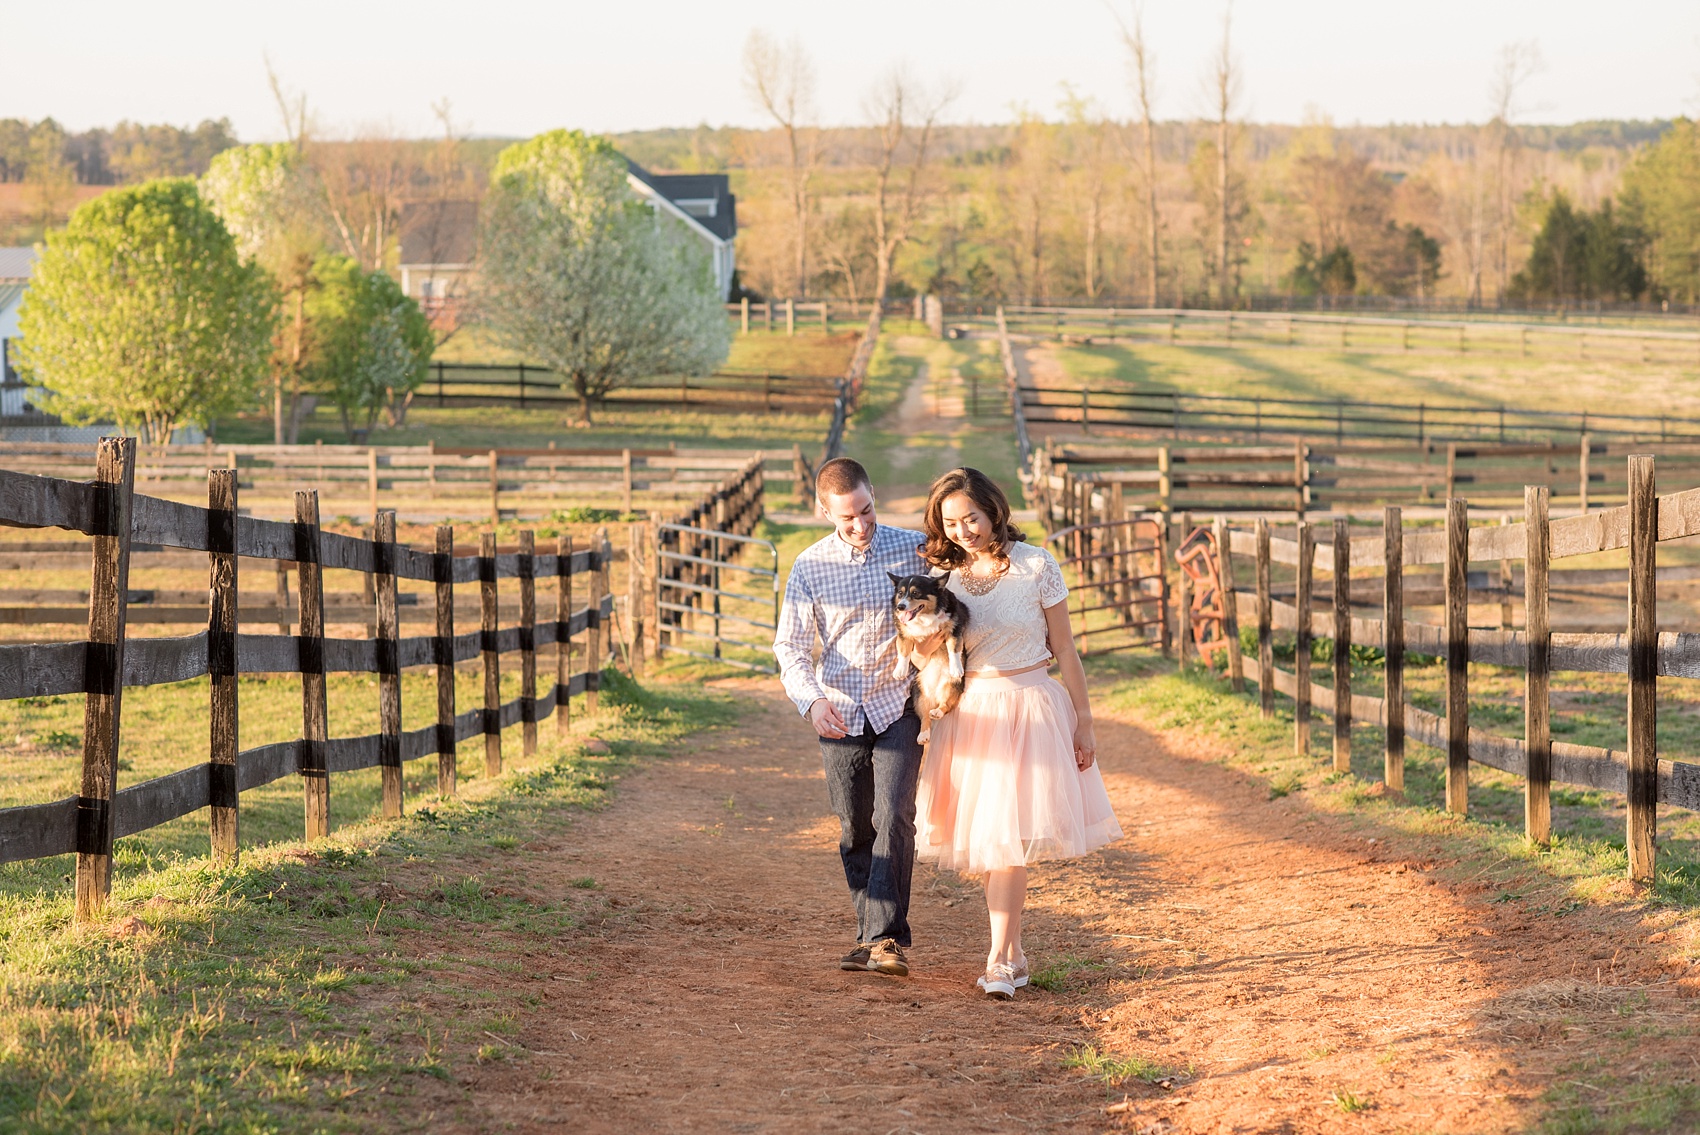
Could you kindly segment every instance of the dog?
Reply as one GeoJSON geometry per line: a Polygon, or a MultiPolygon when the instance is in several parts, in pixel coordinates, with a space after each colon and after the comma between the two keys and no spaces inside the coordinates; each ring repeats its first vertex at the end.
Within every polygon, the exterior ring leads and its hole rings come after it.
{"type": "Polygon", "coordinates": [[[893,676],[900,679],[908,675],[911,665],[915,668],[916,706],[922,720],[919,743],[928,743],[932,724],[956,707],[963,691],[965,674],[963,639],[969,620],[968,607],[939,580],[929,575],[900,576],[887,572],[894,586],[893,613],[898,629],[898,662],[893,676]],[[922,643],[931,643],[931,648],[923,654],[922,643]]]}

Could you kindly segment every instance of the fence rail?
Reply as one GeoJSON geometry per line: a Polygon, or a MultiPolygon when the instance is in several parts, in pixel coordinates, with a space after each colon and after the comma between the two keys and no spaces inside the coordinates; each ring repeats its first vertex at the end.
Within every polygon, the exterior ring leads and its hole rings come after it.
{"type": "MultiPolygon", "coordinates": [[[[701,410],[746,411],[754,409],[817,412],[829,406],[837,386],[835,377],[790,375],[755,372],[720,372],[706,376],[660,376],[621,386],[594,400],[599,407],[610,409],[629,407],[672,406],[701,410]]],[[[515,406],[521,408],[574,407],[581,402],[569,378],[547,368],[524,364],[480,364],[433,361],[426,384],[415,395],[416,406],[515,406]]]]}
{"type": "Polygon", "coordinates": [[[306,837],[329,834],[331,774],[380,767],[384,816],[401,815],[403,762],[437,753],[439,793],[454,794],[456,744],[475,735],[485,736],[487,770],[500,772],[502,729],[521,722],[527,752],[536,746],[536,722],[552,711],[564,729],[571,695],[594,692],[607,644],[601,629],[614,608],[607,584],[608,545],[578,551],[565,536],[554,553],[537,553],[529,532],[521,532],[519,552],[498,555],[492,534],[485,533],[477,556],[455,556],[452,528],[438,527],[434,552],[397,544],[394,512],[378,513],[374,540],[323,531],[316,491],[298,492],[293,524],[240,515],[237,474],[228,468],[207,471],[208,505],[201,507],[135,493],[137,444],[130,438],[106,438],[99,443],[92,483],[0,470],[0,522],[19,527],[58,527],[92,536],[87,641],[0,646],[0,698],[82,693],[87,697],[81,792],[56,802],[0,809],[0,862],[76,852],[78,917],[93,917],[109,895],[113,841],[208,807],[213,855],[224,860],[236,856],[240,793],[296,773],[303,781],[306,837]],[[122,789],[117,783],[124,689],[209,676],[211,740],[208,762],[122,789]],[[204,632],[179,638],[143,639],[127,635],[131,554],[138,542],[206,554],[211,582],[204,632]],[[298,740],[238,750],[238,676],[253,673],[301,674],[304,730],[298,740]],[[297,565],[299,634],[257,635],[241,631],[238,563],[252,557],[297,565]],[[325,637],[324,570],[347,569],[370,576],[377,634],[361,641],[325,637]],[[325,675],[342,671],[378,675],[380,732],[334,739],[329,735],[325,675]],[[437,721],[420,729],[401,730],[401,671],[426,664],[437,669],[437,721]],[[402,579],[430,582],[435,588],[435,634],[403,637],[399,630],[397,582],[402,579]],[[453,681],[455,663],[481,659],[485,679],[483,705],[457,711],[453,681]],[[481,616],[478,630],[456,633],[455,584],[478,584],[481,616]],[[521,656],[521,694],[504,704],[499,698],[500,657],[515,652],[521,656]],[[518,625],[500,627],[499,581],[516,580],[522,614],[518,625]],[[554,617],[537,617],[535,581],[552,576],[559,581],[554,617]],[[537,649],[556,645],[556,680],[542,693],[537,689],[537,649]],[[574,606],[572,581],[588,575],[588,604],[574,606]],[[573,638],[582,635],[582,670],[572,672],[573,638]]]}
{"type": "Polygon", "coordinates": [[[1010,305],[1004,309],[1011,332],[1067,340],[1105,341],[1123,339],[1199,345],[1255,344],[1329,346],[1341,349],[1442,350],[1461,354],[1488,351],[1526,356],[1561,352],[1584,360],[1608,354],[1620,359],[1641,362],[1662,361],[1691,364],[1700,358],[1700,331],[1531,321],[1444,319],[1320,313],[1226,311],[1199,309],[1045,307],[1010,305]]]}
{"type": "Polygon", "coordinates": [[[1350,400],[1207,395],[1170,391],[1140,391],[1088,387],[1026,386],[1020,389],[1020,403],[1032,422],[1077,424],[1088,435],[1093,428],[1117,427],[1179,435],[1249,435],[1253,439],[1289,437],[1325,438],[1331,435],[1337,444],[1353,439],[1409,439],[1421,444],[1451,441],[1550,441],[1556,436],[1700,442],[1700,417],[1555,411],[1505,406],[1388,403],[1350,400]]]}

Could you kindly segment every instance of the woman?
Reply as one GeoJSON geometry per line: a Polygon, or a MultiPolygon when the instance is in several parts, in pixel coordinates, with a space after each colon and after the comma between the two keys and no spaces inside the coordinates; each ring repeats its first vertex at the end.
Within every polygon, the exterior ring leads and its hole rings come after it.
{"type": "Polygon", "coordinates": [[[1096,744],[1082,665],[1073,642],[1061,569],[1048,551],[1026,544],[1022,532],[1011,524],[1007,498],[994,482],[976,469],[959,468],[937,478],[928,496],[922,554],[971,610],[964,642],[968,677],[959,707],[934,726],[917,796],[919,856],[936,859],[941,867],[983,875],[992,937],[985,973],[975,983],[990,997],[1007,1000],[1028,981],[1029,966],[1020,941],[1028,864],[1043,859],[1079,856],[1122,836],[1095,762],[1096,744]],[[1061,685],[1046,672],[1053,657],[1059,665],[1061,685]]]}

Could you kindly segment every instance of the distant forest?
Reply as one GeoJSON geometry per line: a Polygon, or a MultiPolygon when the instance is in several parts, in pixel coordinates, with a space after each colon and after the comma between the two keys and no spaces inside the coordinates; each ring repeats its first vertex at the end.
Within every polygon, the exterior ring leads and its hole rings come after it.
{"type": "MultiPolygon", "coordinates": [[[[1008,302],[1084,301],[1208,305],[1380,298],[1469,306],[1700,303],[1700,140],[1687,120],[1536,124],[1337,126],[1325,121],[1296,124],[1153,122],[1147,171],[1142,127],[1072,102],[1051,120],[1032,115],[1004,125],[905,125],[897,139],[877,126],[754,130],[704,127],[623,133],[613,139],[628,157],[657,172],[727,172],[738,197],[740,284],[752,296],[866,298],[917,293],[1008,302]]],[[[0,120],[0,243],[34,241],[101,186],[203,172],[214,153],[238,143],[227,119],[186,127],[134,124],[71,133],[54,121],[0,120]]],[[[364,138],[310,141],[313,164],[372,220],[362,262],[393,265],[399,215],[409,200],[480,197],[500,138],[364,138]]]]}

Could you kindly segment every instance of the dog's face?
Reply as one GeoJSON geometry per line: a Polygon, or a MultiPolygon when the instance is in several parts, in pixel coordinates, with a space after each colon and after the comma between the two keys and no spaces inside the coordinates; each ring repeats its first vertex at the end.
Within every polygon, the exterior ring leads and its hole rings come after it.
{"type": "Polygon", "coordinates": [[[935,614],[941,606],[942,586],[940,581],[928,575],[900,576],[887,572],[894,585],[893,609],[900,623],[909,623],[920,617],[935,614]]]}

